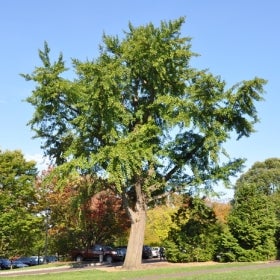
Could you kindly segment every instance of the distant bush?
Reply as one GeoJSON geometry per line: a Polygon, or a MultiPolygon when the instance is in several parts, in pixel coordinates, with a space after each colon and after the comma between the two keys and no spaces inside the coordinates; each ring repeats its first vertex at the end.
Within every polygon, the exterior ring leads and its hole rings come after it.
{"type": "Polygon", "coordinates": [[[212,208],[206,205],[204,199],[190,197],[186,197],[184,204],[172,217],[174,225],[171,229],[165,243],[167,260],[171,262],[200,262],[209,261],[214,259],[217,251],[218,240],[221,233],[221,227],[217,220],[214,212],[212,208]]]}

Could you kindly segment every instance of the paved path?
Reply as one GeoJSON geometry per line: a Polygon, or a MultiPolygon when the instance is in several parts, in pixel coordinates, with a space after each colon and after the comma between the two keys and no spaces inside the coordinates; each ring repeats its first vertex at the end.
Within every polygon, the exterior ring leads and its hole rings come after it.
{"type": "Polygon", "coordinates": [[[82,264],[78,264],[75,266],[70,265],[66,265],[54,267],[47,267],[41,268],[37,266],[32,269],[31,268],[25,269],[0,270],[0,280],[2,276],[3,277],[15,276],[24,275],[38,275],[54,273],[79,271],[90,270],[94,268],[101,268],[101,266],[104,270],[106,267],[121,266],[121,264],[117,263],[113,265],[109,265],[104,263],[103,264],[95,263],[84,263],[82,264]]]}
{"type": "MultiPolygon", "coordinates": [[[[121,267],[121,263],[116,263],[112,265],[101,264],[88,264],[75,267],[72,267],[68,265],[58,267],[42,268],[37,268],[25,270],[18,270],[16,269],[8,271],[0,271],[0,279],[3,277],[9,278],[8,277],[24,275],[38,275],[54,273],[69,272],[91,270],[94,268],[109,271],[121,271],[116,269],[121,267]]],[[[164,275],[164,274],[148,276],[144,276],[132,279],[130,280],[153,280],[170,279],[174,278],[190,276],[195,275],[202,275],[212,273],[216,273],[228,271],[237,271],[248,270],[258,268],[266,268],[271,267],[280,266],[280,261],[273,261],[275,262],[258,263],[254,263],[241,266],[240,265],[236,266],[222,267],[217,266],[216,268],[198,270],[194,271],[179,272],[177,273],[164,275]]],[[[185,264],[172,264],[165,262],[147,262],[143,264],[143,269],[145,269],[145,265],[147,265],[147,269],[160,266],[160,267],[176,265],[181,266],[185,264]]],[[[186,268],[192,266],[192,264],[186,264],[186,268]]],[[[193,265],[201,265],[196,263],[193,265]]]]}

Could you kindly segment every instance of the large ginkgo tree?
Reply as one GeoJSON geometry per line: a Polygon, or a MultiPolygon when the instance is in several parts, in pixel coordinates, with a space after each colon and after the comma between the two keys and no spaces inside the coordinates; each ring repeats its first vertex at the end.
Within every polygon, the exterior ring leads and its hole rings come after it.
{"type": "Polygon", "coordinates": [[[265,81],[260,78],[243,81],[229,88],[220,77],[212,75],[209,71],[192,68],[190,61],[197,55],[191,51],[191,39],[181,35],[181,28],[185,21],[184,17],[171,21],[162,21],[158,27],[151,23],[143,26],[136,27],[130,24],[122,37],[104,35],[98,57],[92,60],[82,61],[73,58],[72,65],[75,75],[69,79],[66,74],[67,70],[62,53],[54,62],[50,58],[50,50],[47,42],[39,54],[43,66],[36,67],[33,73],[23,75],[26,79],[35,82],[36,86],[26,101],[34,106],[35,112],[29,124],[35,132],[35,137],[41,138],[43,151],[56,162],[60,174],[67,174],[66,178],[70,178],[68,173],[79,175],[91,174],[94,178],[94,185],[112,190],[121,197],[131,221],[131,226],[124,268],[135,268],[141,264],[141,259],[147,207],[152,200],[163,198],[166,193],[173,191],[195,190],[199,188],[210,188],[215,183],[221,180],[227,181],[229,177],[239,171],[243,163],[243,159],[230,159],[222,147],[234,132],[238,138],[247,137],[254,131],[254,124],[258,121],[255,103],[261,100],[265,81]]]}

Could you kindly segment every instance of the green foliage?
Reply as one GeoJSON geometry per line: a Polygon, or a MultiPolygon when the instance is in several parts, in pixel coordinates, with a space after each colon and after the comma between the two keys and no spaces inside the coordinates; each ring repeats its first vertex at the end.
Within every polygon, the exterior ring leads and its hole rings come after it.
{"type": "Polygon", "coordinates": [[[269,196],[271,195],[272,200],[274,195],[275,197],[280,191],[280,159],[276,158],[270,158],[262,162],[256,162],[246,173],[241,176],[237,182],[236,190],[244,183],[251,184],[256,184],[258,188],[258,192],[269,196]]]}
{"type": "Polygon", "coordinates": [[[168,261],[175,262],[207,261],[213,260],[217,247],[217,241],[221,232],[220,226],[217,222],[213,209],[206,205],[204,199],[188,197],[186,200],[186,204],[177,211],[173,216],[173,222],[176,226],[171,229],[165,244],[167,253],[166,253],[168,261]]]}
{"type": "Polygon", "coordinates": [[[167,238],[168,234],[168,232],[172,224],[172,220],[171,215],[175,212],[177,208],[173,208],[165,206],[158,206],[156,207],[148,210],[147,213],[147,222],[145,234],[145,244],[150,245],[156,246],[161,245],[163,241],[167,238]]]}
{"type": "Polygon", "coordinates": [[[228,89],[225,82],[206,71],[200,71],[189,67],[190,59],[197,55],[191,51],[190,37],[180,37],[180,29],[184,21],[184,17],[173,21],[162,22],[158,29],[152,24],[135,28],[131,24],[122,41],[117,37],[104,35],[100,55],[96,60],[83,62],[73,58],[73,67],[77,75],[73,82],[62,77],[67,70],[61,54],[53,64],[50,59],[50,50],[47,44],[39,54],[44,66],[37,67],[32,74],[23,75],[26,79],[35,81],[38,85],[27,101],[35,107],[35,113],[29,124],[39,138],[45,140],[42,147],[47,155],[51,157],[59,164],[71,161],[71,167],[86,172],[103,174],[108,178],[108,182],[123,193],[127,193],[127,186],[133,186],[142,178],[142,190],[148,196],[163,190],[162,184],[170,184],[188,188],[203,184],[211,189],[211,182],[221,180],[227,181],[229,176],[239,171],[243,160],[234,160],[219,164],[221,155],[225,154],[222,145],[234,130],[238,137],[248,136],[254,131],[253,126],[257,119],[254,102],[262,100],[264,80],[257,78],[239,83],[228,89]]]}
{"type": "Polygon", "coordinates": [[[33,250],[43,237],[42,234],[42,219],[37,216],[35,191],[34,184],[37,172],[34,161],[26,161],[20,151],[0,151],[0,248],[1,254],[9,257],[17,254],[38,253],[33,250]]]}
{"type": "Polygon", "coordinates": [[[239,261],[250,261],[275,259],[277,254],[277,245],[276,235],[279,229],[279,221],[278,212],[279,206],[280,164],[278,159],[269,159],[262,163],[255,163],[250,170],[241,176],[236,183],[235,193],[232,210],[229,216],[228,224],[230,232],[240,248],[235,251],[235,259],[239,261]]]}
{"type": "Polygon", "coordinates": [[[223,262],[235,262],[239,260],[239,256],[243,257],[244,253],[244,251],[240,245],[239,246],[238,241],[231,233],[228,227],[225,227],[218,241],[218,246],[217,251],[216,260],[223,262]]]}

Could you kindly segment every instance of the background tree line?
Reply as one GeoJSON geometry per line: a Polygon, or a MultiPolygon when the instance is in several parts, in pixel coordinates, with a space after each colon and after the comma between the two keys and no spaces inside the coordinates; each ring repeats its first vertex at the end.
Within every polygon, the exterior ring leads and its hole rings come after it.
{"type": "Polygon", "coordinates": [[[274,260],[279,257],[279,233],[280,227],[279,207],[280,167],[280,159],[276,158],[271,158],[261,162],[257,162],[245,173],[236,181],[235,188],[234,199],[227,205],[227,209],[222,206],[225,215],[220,215],[221,206],[199,198],[187,197],[186,206],[182,206],[173,216],[173,221],[176,225],[171,228],[166,242],[168,259],[175,262],[188,261],[204,261],[208,260],[229,261],[255,261],[274,260]]]}
{"type": "MultiPolygon", "coordinates": [[[[273,260],[278,258],[280,247],[279,241],[280,223],[279,209],[280,159],[272,158],[255,163],[247,172],[240,176],[235,185],[234,199],[228,203],[223,203],[189,194],[173,194],[162,204],[155,205],[147,211],[148,224],[145,233],[145,244],[165,246],[168,260],[174,262],[211,261],[250,261],[273,260]]],[[[53,254],[66,255],[74,247],[89,246],[95,243],[104,243],[114,245],[126,245],[129,233],[129,220],[123,207],[121,199],[111,192],[102,190],[97,192],[94,180],[88,176],[82,177],[63,188],[57,188],[55,177],[47,184],[43,184],[43,178],[52,170],[47,170],[38,175],[34,162],[26,161],[20,151],[6,151],[0,153],[0,176],[1,180],[0,199],[1,203],[0,228],[0,242],[1,255],[6,256],[44,254],[45,238],[45,221],[44,212],[47,208],[51,210],[48,229],[49,241],[49,252],[53,254]]]]}

